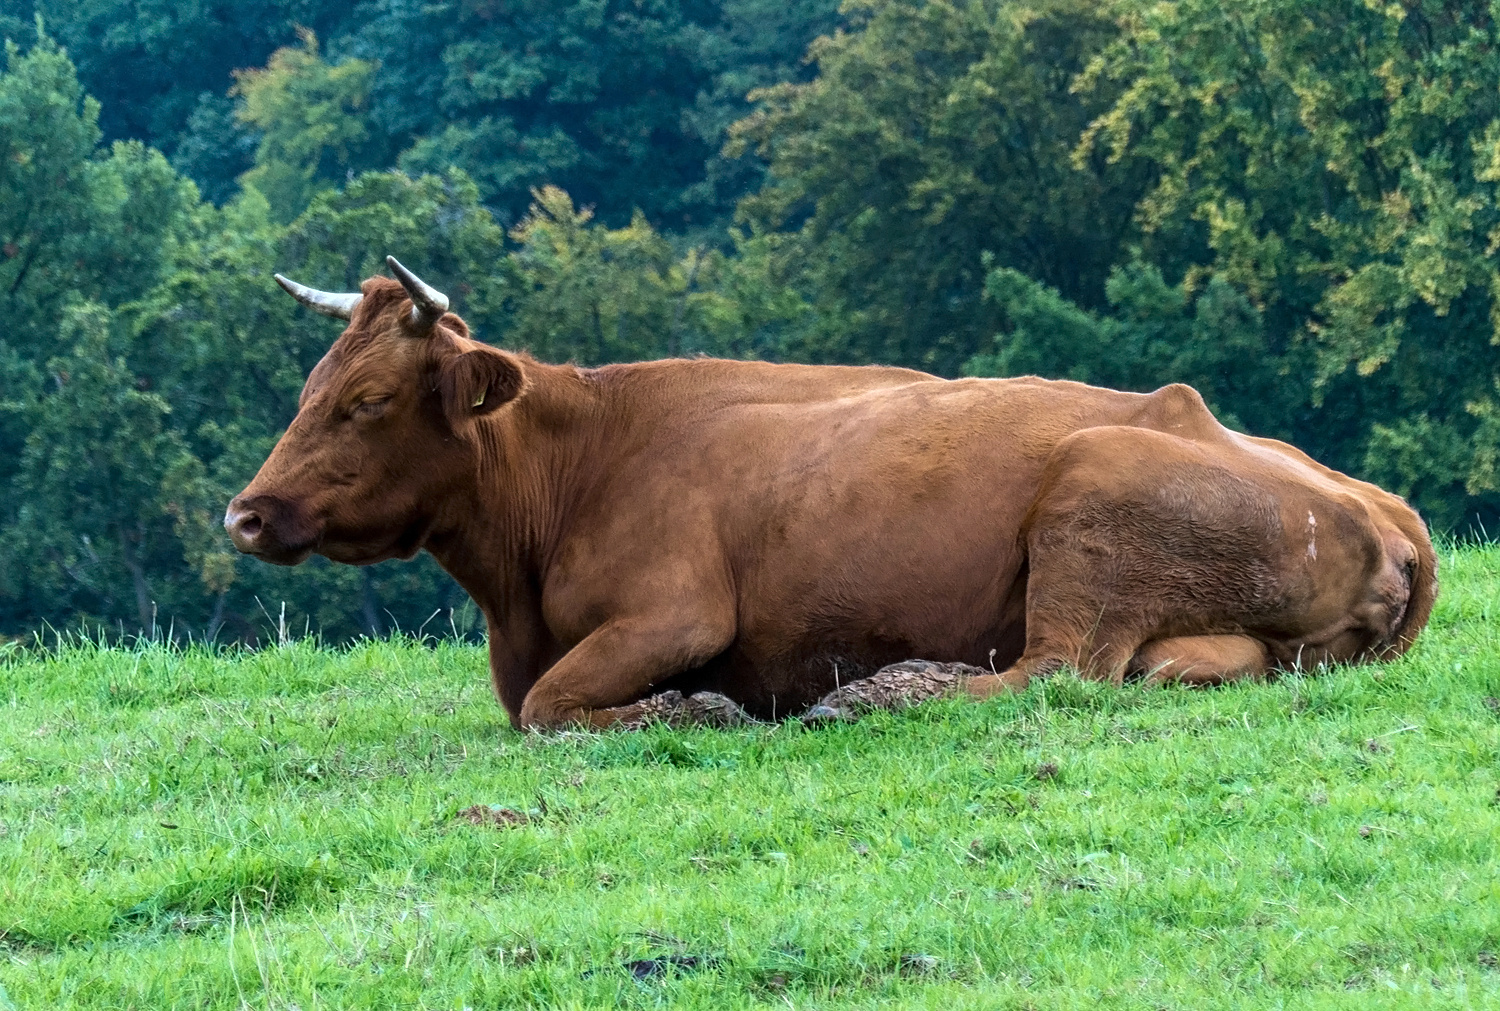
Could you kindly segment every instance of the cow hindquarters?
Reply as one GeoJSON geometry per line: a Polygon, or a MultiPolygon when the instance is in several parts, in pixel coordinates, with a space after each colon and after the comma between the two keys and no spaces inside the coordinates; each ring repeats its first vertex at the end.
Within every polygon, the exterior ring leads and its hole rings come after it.
{"type": "Polygon", "coordinates": [[[521,709],[520,725],[532,729],[554,729],[578,725],[601,728],[635,720],[645,711],[640,700],[656,685],[706,661],[726,649],[735,635],[732,615],[719,616],[649,615],[609,620],[576,645],[539,679],[527,694],[521,709]]]}
{"type": "Polygon", "coordinates": [[[1175,436],[1141,429],[1112,427],[1084,430],[1064,440],[1054,452],[1023,529],[1028,556],[1025,651],[1012,672],[1029,677],[1069,664],[1085,676],[1119,684],[1127,674],[1175,659],[1174,649],[1194,661],[1174,668],[1187,680],[1229,677],[1269,666],[1263,647],[1242,636],[1211,634],[1249,625],[1275,610],[1279,596],[1274,565],[1280,542],[1280,508],[1272,492],[1221,461],[1222,449],[1208,450],[1175,436]],[[1142,649],[1155,664],[1137,662],[1142,649]]]}

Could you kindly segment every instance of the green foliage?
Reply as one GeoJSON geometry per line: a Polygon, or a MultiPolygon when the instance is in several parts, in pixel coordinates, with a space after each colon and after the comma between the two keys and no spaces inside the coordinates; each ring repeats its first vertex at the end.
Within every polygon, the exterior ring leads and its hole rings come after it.
{"type": "Polygon", "coordinates": [[[674,308],[683,295],[683,278],[675,272],[670,245],[638,215],[624,228],[589,227],[591,212],[575,208],[569,195],[553,186],[537,192],[532,210],[509,234],[522,247],[504,261],[504,281],[514,316],[506,335],[508,343],[529,348],[546,360],[575,358],[587,364],[661,357],[675,338],[670,325],[674,308]]]}
{"type": "Polygon", "coordinates": [[[485,2],[423,6],[381,2],[381,16],[353,35],[352,49],[381,61],[373,102],[381,126],[390,136],[412,138],[399,163],[409,172],[433,172],[457,165],[474,178],[503,221],[516,222],[530,202],[530,189],[548,182],[562,187],[583,204],[598,206],[609,225],[625,226],[636,207],[660,227],[696,232],[726,220],[734,202],[756,178],[755,170],[718,155],[727,124],[747,111],[745,91],[794,76],[807,42],[834,23],[832,0],[803,0],[791,5],[760,0],[689,4],[678,0],[572,0],[563,4],[526,0],[516,3],[485,2]]]}
{"type": "Polygon", "coordinates": [[[1062,0],[1025,4],[987,0],[881,1],[850,7],[863,23],[859,31],[818,40],[812,50],[820,75],[809,84],[785,84],[757,93],[762,109],[733,129],[739,148],[755,147],[769,162],[769,184],[741,204],[740,213],[756,234],[785,230],[786,236],[766,249],[773,278],[801,292],[815,310],[787,351],[810,360],[896,363],[952,374],[990,337],[994,321],[982,302],[982,252],[1077,299],[1092,300],[1127,237],[1138,172],[1097,159],[1096,170],[1078,171],[1070,158],[1078,136],[1108,97],[1080,96],[1071,87],[1074,76],[1115,32],[1093,5],[1062,0]]]}
{"type": "Polygon", "coordinates": [[[43,618],[76,615],[149,627],[153,613],[151,579],[179,580],[181,562],[162,508],[162,481],[183,453],[180,441],[164,420],[171,407],[133,373],[111,341],[112,305],[158,282],[185,240],[196,197],[159,154],[131,141],[99,149],[98,105],[83,95],[66,56],[45,37],[24,56],[11,44],[0,85],[0,309],[7,322],[0,340],[0,376],[5,386],[0,413],[0,623],[23,627],[43,618]]]}
{"type": "Polygon", "coordinates": [[[1317,420],[1297,431],[1305,446],[1330,462],[1372,472],[1408,492],[1443,521],[1495,507],[1493,424],[1485,424],[1500,371],[1500,278],[1492,263],[1500,213],[1495,155],[1500,130],[1500,29],[1488,0],[1433,0],[1390,6],[1321,0],[1266,0],[1230,6],[1199,0],[1156,6],[1127,2],[1117,7],[1123,30],[1077,82],[1080,91],[1117,91],[1121,97],[1083,133],[1077,157],[1149,162],[1156,180],[1136,210],[1148,255],[1170,275],[1185,274],[1195,288],[1211,276],[1227,281],[1264,309],[1277,353],[1305,340],[1315,352],[1310,375],[1292,369],[1317,420]],[[1456,480],[1475,498],[1466,502],[1451,493],[1456,480]],[[1356,397],[1355,420],[1336,417],[1356,397]]]}
{"type": "MultiPolygon", "coordinates": [[[[566,0],[558,3],[445,0],[438,2],[287,0],[235,5],[117,0],[0,0],[0,37],[33,42],[33,14],[44,14],[50,31],[67,46],[90,93],[104,101],[106,137],[141,139],[162,150],[218,204],[233,197],[235,182],[265,134],[344,121],[352,108],[345,82],[331,84],[314,66],[276,74],[323,111],[308,124],[299,108],[282,106],[273,120],[235,120],[234,101],[226,98],[234,71],[284,59],[300,31],[317,32],[337,72],[361,65],[373,73],[357,117],[369,132],[346,152],[353,172],[400,166],[415,175],[461,168],[480,185],[486,201],[508,225],[525,213],[531,187],[560,184],[618,227],[639,207],[652,222],[718,242],[736,200],[759,182],[759,163],[719,154],[728,125],[750,110],[744,96],[754,88],[810,76],[801,59],[810,40],[838,24],[837,0],[683,2],[679,0],[566,0]],[[329,103],[344,110],[329,118],[329,103]]],[[[264,186],[297,191],[307,161],[275,155],[264,186]]],[[[338,163],[337,146],[323,152],[327,170],[338,163]]]]}
{"type": "Polygon", "coordinates": [[[62,306],[78,297],[112,303],[155,282],[177,236],[185,211],[194,201],[190,186],[174,174],[161,155],[133,142],[121,142],[109,150],[99,150],[98,104],[84,95],[65,55],[46,38],[24,56],[13,43],[6,49],[7,69],[0,77],[0,311],[7,321],[2,340],[23,353],[34,354],[51,342],[62,306]]]}
{"type": "Polygon", "coordinates": [[[44,17],[47,32],[67,49],[89,93],[103,102],[102,124],[107,140],[137,138],[175,157],[183,140],[194,135],[188,121],[205,96],[221,95],[231,86],[233,69],[262,65],[274,49],[295,41],[295,28],[302,24],[320,33],[351,15],[352,5],[331,0],[266,0],[242,4],[125,0],[0,0],[0,36],[27,46],[36,41],[35,18],[44,17]]]}
{"type": "Polygon", "coordinates": [[[593,222],[590,210],[576,208],[568,194],[553,186],[536,191],[531,211],[509,232],[517,247],[501,261],[495,294],[503,301],[494,316],[505,319],[503,338],[507,344],[528,349],[546,360],[574,360],[588,365],[720,350],[735,343],[749,325],[734,296],[721,290],[729,277],[724,256],[697,246],[680,259],[674,256],[670,243],[638,213],[628,226],[616,230],[593,222]]]}
{"type": "Polygon", "coordinates": [[[1171,382],[1192,384],[1226,425],[1264,435],[1292,438],[1292,420],[1300,402],[1287,363],[1270,352],[1263,314],[1246,295],[1216,276],[1195,294],[1186,284],[1168,285],[1156,267],[1138,262],[1113,270],[1105,287],[1110,312],[1102,314],[1082,309],[1052,289],[1010,268],[996,268],[986,279],[985,294],[999,309],[1003,324],[993,352],[976,355],[964,365],[965,375],[988,376],[1039,374],[1123,389],[1148,391],[1171,382]]]}
{"type": "Polygon", "coordinates": [[[850,725],[535,735],[507,729],[489,689],[483,649],[451,642],[373,641],[334,651],[306,641],[255,651],[73,645],[0,654],[0,697],[11,701],[0,735],[0,979],[17,1007],[220,1009],[251,1007],[1094,1008],[1488,1008],[1498,1004],[1500,719],[1489,700],[1500,694],[1500,552],[1490,549],[1443,550],[1444,594],[1416,650],[1396,663],[1208,690],[1117,688],[1062,676],[986,702],[934,702],[850,725]],[[459,816],[473,807],[514,811],[510,822],[474,826],[459,816]]]}
{"type": "Polygon", "coordinates": [[[167,471],[181,467],[185,447],[164,422],[172,408],[159,395],[141,390],[142,385],[110,347],[110,313],[102,306],[86,303],[69,308],[61,324],[59,344],[68,351],[47,361],[47,390],[31,404],[27,439],[11,489],[17,507],[14,521],[5,532],[5,551],[27,558],[29,565],[8,567],[11,582],[0,593],[13,606],[40,599],[59,599],[74,613],[98,616],[130,611],[141,627],[154,628],[155,616],[148,569],[160,541],[169,537],[164,500],[167,471]]]}
{"type": "Polygon", "coordinates": [[[318,192],[330,190],[346,175],[369,136],[364,118],[375,67],[366,61],[351,59],[331,67],[320,56],[316,37],[310,30],[302,29],[302,47],[277,49],[264,69],[236,70],[237,83],[232,93],[243,99],[238,118],[257,129],[260,140],[253,167],[241,179],[241,185],[264,195],[279,221],[289,222],[304,210],[318,192]]]}

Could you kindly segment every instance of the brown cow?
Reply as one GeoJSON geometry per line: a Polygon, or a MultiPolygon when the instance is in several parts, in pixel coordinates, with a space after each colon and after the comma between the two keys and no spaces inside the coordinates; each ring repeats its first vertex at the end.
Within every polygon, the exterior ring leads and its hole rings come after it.
{"type": "Polygon", "coordinates": [[[1002,666],[964,684],[974,696],[1017,687],[1064,664],[1116,683],[1130,674],[1211,683],[1289,667],[1390,658],[1403,653],[1426,623],[1436,590],[1436,559],[1421,519],[1399,498],[1320,466],[1290,446],[1225,430],[1186,385],[1138,395],[1037,378],[943,380],[907,370],[684,359],[587,369],[546,364],[473,341],[443,297],[390,260],[400,282],[374,277],[355,295],[327,295],[280,280],[299,299],[350,324],[307,381],[294,422],[224,520],[238,549],[284,565],[318,554],[357,565],[429,550],[472,596],[487,617],[493,689],[518,727],[606,726],[661,710],[644,701],[652,692],[720,692],[757,714],[790,713],[844,683],[907,657],[1002,666]]]}

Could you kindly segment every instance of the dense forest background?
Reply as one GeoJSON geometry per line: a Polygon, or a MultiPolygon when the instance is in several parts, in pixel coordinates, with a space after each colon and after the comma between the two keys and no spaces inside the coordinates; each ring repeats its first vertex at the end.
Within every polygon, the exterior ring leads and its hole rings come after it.
{"type": "Polygon", "coordinates": [[[483,340],[583,364],[693,353],[821,362],[892,362],[950,375],[1045,374],[1140,390],[1179,380],[1196,385],[1227,424],[1294,442],[1319,458],[1409,496],[1437,528],[1493,530],[1500,500],[1500,4],[1461,0],[850,0],[364,0],[269,0],[0,0],[0,36],[9,39],[0,84],[0,633],[79,625],[256,640],[280,623],[337,638],[404,627],[474,628],[463,594],[428,560],[356,569],[316,562],[288,571],[235,555],[219,525],[225,503],[248,479],[291,417],[303,378],[338,332],[273,287],[272,270],[325,289],[351,290],[391,252],[447,293],[483,340]]]}

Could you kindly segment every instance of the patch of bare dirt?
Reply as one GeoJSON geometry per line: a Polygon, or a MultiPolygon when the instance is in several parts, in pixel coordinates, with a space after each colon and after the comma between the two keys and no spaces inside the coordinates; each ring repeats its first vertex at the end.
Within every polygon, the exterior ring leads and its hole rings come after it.
{"type": "Polygon", "coordinates": [[[499,829],[524,826],[531,823],[532,817],[527,813],[508,808],[481,804],[477,804],[458,812],[455,816],[456,821],[479,827],[487,827],[499,829]]]}

